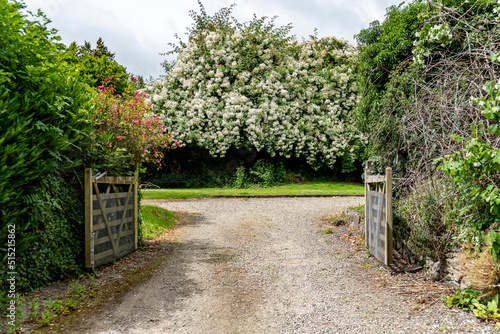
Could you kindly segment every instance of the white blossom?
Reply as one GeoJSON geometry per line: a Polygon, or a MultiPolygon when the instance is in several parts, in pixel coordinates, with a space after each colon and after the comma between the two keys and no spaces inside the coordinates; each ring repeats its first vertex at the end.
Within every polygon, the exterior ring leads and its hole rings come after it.
{"type": "Polygon", "coordinates": [[[303,156],[314,168],[321,165],[332,166],[338,158],[347,155],[355,159],[353,145],[366,144],[366,138],[358,132],[351,117],[351,113],[359,99],[356,89],[352,67],[356,57],[356,51],[346,41],[332,37],[323,37],[316,41],[279,43],[278,37],[270,34],[263,38],[249,27],[233,32],[218,30],[209,32],[204,40],[205,48],[192,41],[182,50],[170,74],[162,81],[157,81],[144,90],[152,97],[153,110],[160,114],[167,130],[176,135],[182,146],[191,143],[194,139],[197,144],[208,149],[212,155],[223,156],[230,147],[255,147],[258,151],[265,150],[271,155],[279,154],[288,158],[292,156],[303,156]],[[255,51],[253,59],[245,58],[250,48],[255,51]],[[332,57],[336,59],[334,67],[329,63],[332,57]]]}

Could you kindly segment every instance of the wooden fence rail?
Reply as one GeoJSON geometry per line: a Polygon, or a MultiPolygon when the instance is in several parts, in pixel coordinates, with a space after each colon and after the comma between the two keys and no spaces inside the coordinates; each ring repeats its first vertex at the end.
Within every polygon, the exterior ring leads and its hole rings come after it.
{"type": "Polygon", "coordinates": [[[385,175],[371,175],[371,170],[370,165],[367,161],[365,172],[365,242],[371,253],[380,261],[387,265],[392,264],[393,250],[393,218],[392,195],[392,183],[393,181],[391,168],[386,168],[385,175]]]}
{"type": "Polygon", "coordinates": [[[132,177],[101,177],[92,175],[92,169],[88,168],[85,171],[85,266],[91,268],[113,261],[137,249],[138,235],[138,196],[137,192],[138,186],[137,174],[132,177]]]}

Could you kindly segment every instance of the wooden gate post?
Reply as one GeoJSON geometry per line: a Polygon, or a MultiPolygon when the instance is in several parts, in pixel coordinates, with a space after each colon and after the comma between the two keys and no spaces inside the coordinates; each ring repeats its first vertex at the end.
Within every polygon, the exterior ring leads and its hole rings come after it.
{"type": "Polygon", "coordinates": [[[371,164],[367,161],[365,172],[365,244],[376,258],[387,265],[392,264],[393,260],[393,222],[392,199],[392,181],[393,183],[392,170],[390,167],[386,168],[385,175],[372,175],[371,164]],[[372,186],[376,189],[371,190],[372,186]]]}
{"type": "Polygon", "coordinates": [[[133,188],[134,194],[133,192],[134,210],[134,227],[135,231],[134,235],[135,241],[134,239],[135,246],[134,246],[136,251],[138,247],[138,233],[139,229],[138,222],[138,214],[139,210],[138,199],[138,187],[139,169],[137,165],[136,164],[136,168],[134,176],[134,183],[133,188]]]}
{"type": "Polygon", "coordinates": [[[393,168],[387,167],[385,172],[386,192],[386,238],[385,243],[386,247],[385,258],[385,264],[393,264],[393,219],[392,186],[393,182],[392,169],[393,168]]]}
{"type": "Polygon", "coordinates": [[[369,245],[369,240],[368,219],[369,215],[368,210],[369,208],[368,201],[369,185],[367,181],[368,177],[371,173],[370,167],[370,163],[368,160],[365,164],[365,225],[364,223],[365,246],[368,247],[369,245]]]}
{"type": "Polygon", "coordinates": [[[92,223],[93,215],[93,202],[92,177],[92,168],[86,168],[84,175],[84,187],[85,201],[84,199],[85,207],[85,266],[89,269],[92,265],[91,252],[93,251],[91,248],[92,223]]]}

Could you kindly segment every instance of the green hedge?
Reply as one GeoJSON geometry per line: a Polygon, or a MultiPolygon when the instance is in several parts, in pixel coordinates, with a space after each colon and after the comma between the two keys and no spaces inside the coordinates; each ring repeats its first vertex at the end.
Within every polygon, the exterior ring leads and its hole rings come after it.
{"type": "Polygon", "coordinates": [[[75,255],[80,240],[75,237],[78,226],[83,222],[79,213],[70,203],[77,203],[73,182],[77,174],[72,169],[78,162],[78,148],[77,144],[88,128],[88,87],[78,81],[78,75],[73,66],[62,61],[65,47],[59,43],[54,31],[46,28],[47,20],[42,14],[29,18],[21,13],[22,5],[5,0],[0,0],[0,222],[1,257],[0,274],[0,290],[4,295],[6,290],[7,257],[6,250],[8,225],[16,224],[16,260],[17,282],[16,289],[20,291],[37,287],[49,281],[63,278],[68,274],[79,270],[75,255]]]}

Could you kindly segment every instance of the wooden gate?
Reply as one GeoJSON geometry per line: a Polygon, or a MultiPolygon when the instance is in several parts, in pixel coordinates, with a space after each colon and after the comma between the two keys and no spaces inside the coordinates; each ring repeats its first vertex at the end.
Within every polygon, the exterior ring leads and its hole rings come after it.
{"type": "Polygon", "coordinates": [[[392,220],[393,216],[392,209],[392,168],[386,168],[385,175],[371,175],[371,168],[367,162],[365,172],[365,242],[371,253],[380,261],[387,265],[392,264],[393,250],[393,224],[392,220]]]}
{"type": "Polygon", "coordinates": [[[87,268],[101,265],[115,260],[137,249],[138,223],[138,200],[137,189],[138,183],[137,174],[133,177],[120,177],[92,176],[92,169],[86,168],[85,173],[85,263],[87,268]]]}

